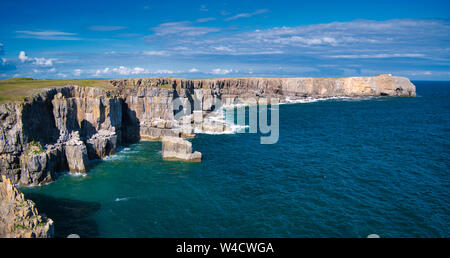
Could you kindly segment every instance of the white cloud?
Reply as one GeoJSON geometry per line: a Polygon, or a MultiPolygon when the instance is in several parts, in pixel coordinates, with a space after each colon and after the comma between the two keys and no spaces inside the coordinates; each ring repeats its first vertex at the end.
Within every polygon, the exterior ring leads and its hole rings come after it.
{"type": "Polygon", "coordinates": [[[25,30],[15,31],[19,34],[18,38],[31,38],[45,40],[80,40],[80,38],[74,36],[78,34],[74,33],[65,32],[57,31],[35,31],[25,30]]]}
{"type": "Polygon", "coordinates": [[[143,53],[144,55],[157,56],[167,56],[170,54],[166,51],[144,51],[143,53]]]}
{"type": "Polygon", "coordinates": [[[110,68],[107,67],[101,70],[96,70],[95,74],[93,75],[98,76],[104,74],[108,74],[110,72],[110,68]]]}
{"type": "Polygon", "coordinates": [[[27,57],[24,51],[20,51],[18,58],[19,58],[22,63],[26,62],[29,58],[27,57]]]}
{"type": "Polygon", "coordinates": [[[145,69],[138,67],[130,68],[123,66],[121,66],[117,68],[112,68],[112,70],[111,71],[120,75],[140,74],[144,73],[145,71],[145,69]]]}
{"type": "Polygon", "coordinates": [[[170,70],[160,69],[162,70],[158,70],[154,73],[161,74],[171,74],[175,73],[171,70],[170,70]]]}
{"type": "Polygon", "coordinates": [[[229,69],[223,69],[217,68],[215,69],[214,69],[210,72],[213,74],[218,74],[223,75],[228,74],[233,72],[233,70],[231,69],[227,70],[229,69]]]}
{"type": "Polygon", "coordinates": [[[267,42],[280,44],[287,45],[294,45],[298,44],[303,45],[318,45],[325,44],[334,45],[338,42],[335,38],[331,37],[317,37],[307,38],[299,36],[293,36],[289,37],[283,37],[271,39],[266,39],[265,41],[267,42]]]}
{"type": "Polygon", "coordinates": [[[351,55],[332,55],[327,57],[334,58],[353,59],[362,59],[367,58],[365,59],[378,58],[418,58],[425,57],[425,55],[423,54],[411,54],[405,53],[407,54],[371,54],[351,55]]]}
{"type": "Polygon", "coordinates": [[[133,74],[141,74],[146,72],[147,71],[143,68],[139,67],[135,67],[131,72],[133,74]]]}
{"type": "MultiPolygon", "coordinates": [[[[156,70],[152,65],[157,62],[163,65],[159,67],[175,74],[181,73],[178,69],[183,69],[185,74],[191,72],[194,65],[206,74],[219,76],[224,74],[240,76],[251,67],[254,76],[312,76],[371,75],[370,70],[407,76],[404,71],[413,71],[409,74],[423,78],[439,76],[443,79],[444,74],[439,71],[448,71],[450,56],[449,40],[450,20],[401,20],[372,21],[364,20],[284,27],[266,27],[257,29],[253,27],[231,27],[220,28],[210,27],[210,23],[180,22],[163,23],[155,27],[147,39],[154,41],[148,48],[126,52],[117,52],[114,56],[101,53],[44,53],[37,58],[26,51],[8,60],[9,64],[8,77],[16,72],[23,74],[32,73],[32,69],[36,68],[43,72],[48,72],[41,66],[56,65],[59,71],[48,75],[54,77],[60,70],[72,77],[74,67],[102,62],[111,65],[87,69],[81,75],[92,74],[114,76],[112,75],[155,74],[165,70],[156,70]],[[119,56],[125,66],[121,69],[115,62],[119,56]],[[50,59],[65,55],[64,61],[74,64],[62,64],[62,60],[50,59]],[[298,70],[298,67],[316,67],[317,70],[298,70]],[[424,71],[432,72],[431,76],[424,73],[424,71]],[[274,69],[282,65],[282,70],[274,69]],[[324,66],[333,64],[336,66],[324,66]]],[[[48,37],[77,37],[56,32],[33,32],[27,36],[48,37]]],[[[0,69],[5,70],[5,61],[0,59],[0,69]]],[[[228,17],[234,14],[223,16],[228,17]]]]}
{"type": "Polygon", "coordinates": [[[36,36],[67,36],[76,35],[76,33],[72,33],[56,31],[35,31],[23,30],[21,31],[16,31],[17,33],[21,33],[36,36]]]}
{"type": "Polygon", "coordinates": [[[83,71],[81,70],[83,69],[74,69],[73,74],[76,76],[80,76],[83,71]]]}
{"type": "Polygon", "coordinates": [[[87,29],[94,31],[103,31],[101,32],[109,31],[113,31],[122,30],[128,27],[124,26],[110,26],[94,25],[96,26],[91,26],[87,29]]]}
{"type": "Polygon", "coordinates": [[[199,72],[199,70],[195,68],[191,68],[193,69],[189,69],[189,73],[194,73],[199,72]]]}
{"type": "Polygon", "coordinates": [[[34,64],[41,66],[53,66],[53,59],[39,58],[34,58],[34,64]]]}
{"type": "Polygon", "coordinates": [[[225,21],[235,20],[241,18],[248,18],[253,16],[256,15],[268,12],[268,10],[266,9],[260,9],[250,13],[241,13],[231,17],[225,19],[225,21]]]}
{"type": "Polygon", "coordinates": [[[130,68],[123,66],[118,66],[120,67],[112,68],[107,67],[103,69],[99,69],[95,72],[94,76],[106,75],[107,74],[114,75],[112,74],[125,75],[129,75],[146,74],[150,73],[149,71],[143,68],[139,67],[130,68]]]}
{"type": "Polygon", "coordinates": [[[231,48],[223,46],[219,46],[215,47],[211,47],[214,49],[220,51],[232,52],[233,50],[231,48]]]}
{"type": "Polygon", "coordinates": [[[216,20],[216,18],[212,17],[208,17],[206,18],[200,18],[196,20],[196,22],[201,23],[212,21],[216,20]]]}
{"type": "MultiPolygon", "coordinates": [[[[288,59],[303,57],[307,59],[330,58],[376,58],[399,57],[425,58],[443,62],[450,54],[449,49],[444,47],[448,42],[449,38],[450,22],[445,20],[415,20],[402,19],[382,21],[358,20],[346,22],[338,22],[290,27],[277,27],[246,32],[222,33],[203,35],[192,33],[193,37],[173,37],[167,38],[169,32],[161,33],[159,38],[166,43],[165,48],[158,51],[170,50],[171,55],[221,55],[225,53],[229,55],[242,56],[265,55],[270,59],[281,61],[276,55],[288,55],[288,59]]],[[[182,27],[194,27],[183,23],[177,23],[182,27]]],[[[162,26],[158,28],[178,27],[173,23],[169,27],[162,26]]]]}
{"type": "Polygon", "coordinates": [[[35,65],[42,66],[46,67],[53,66],[53,61],[56,60],[51,58],[49,59],[43,57],[41,58],[31,58],[26,55],[25,51],[20,51],[18,58],[22,63],[30,63],[35,65]]]}
{"type": "Polygon", "coordinates": [[[184,22],[172,22],[160,24],[159,26],[152,28],[154,35],[146,37],[148,39],[156,38],[164,36],[175,36],[178,38],[184,36],[190,37],[199,36],[219,31],[221,29],[210,27],[191,26],[191,22],[186,21],[184,22]]]}

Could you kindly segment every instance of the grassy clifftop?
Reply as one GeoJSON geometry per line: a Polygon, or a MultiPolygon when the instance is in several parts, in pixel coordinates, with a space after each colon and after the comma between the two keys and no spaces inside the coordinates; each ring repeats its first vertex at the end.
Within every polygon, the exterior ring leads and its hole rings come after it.
{"type": "Polygon", "coordinates": [[[10,78],[12,79],[0,80],[0,102],[11,101],[18,101],[22,100],[26,97],[31,95],[37,90],[43,88],[47,88],[56,87],[75,84],[80,86],[103,87],[109,87],[108,80],[35,80],[31,78],[10,78]]]}

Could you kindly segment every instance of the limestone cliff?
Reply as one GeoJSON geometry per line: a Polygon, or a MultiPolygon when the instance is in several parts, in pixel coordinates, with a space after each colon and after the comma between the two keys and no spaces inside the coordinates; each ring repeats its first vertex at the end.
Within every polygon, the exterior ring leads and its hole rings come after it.
{"type": "Polygon", "coordinates": [[[29,185],[36,185],[49,182],[55,179],[55,173],[68,170],[75,173],[84,173],[88,168],[88,158],[102,158],[115,152],[116,146],[120,144],[122,123],[122,99],[114,95],[114,92],[95,88],[74,86],[66,86],[64,87],[42,90],[23,103],[6,103],[0,105],[0,173],[6,175],[14,184],[29,185]]]}
{"type": "MultiPolygon", "coordinates": [[[[167,95],[161,95],[162,87],[174,89],[183,97],[194,94],[196,89],[201,89],[204,96],[208,97],[211,95],[219,98],[224,96],[245,98],[248,97],[273,97],[282,99],[286,97],[293,98],[311,97],[318,98],[345,96],[350,97],[373,96],[415,96],[415,86],[406,78],[393,76],[386,74],[370,77],[317,78],[237,78],[215,79],[195,79],[155,78],[133,79],[123,79],[111,80],[110,83],[119,88],[129,96],[139,97],[158,96],[172,96],[171,94],[167,95]],[[144,90],[144,87],[157,87],[150,90],[144,90]]],[[[204,103],[207,109],[209,107],[208,103],[204,103]]]]}
{"type": "Polygon", "coordinates": [[[8,179],[2,174],[0,184],[0,238],[44,238],[53,237],[53,221],[39,214],[33,201],[25,199],[23,194],[13,185],[9,179],[8,179]]]}
{"type": "Polygon", "coordinates": [[[200,152],[196,151],[197,152],[192,152],[192,144],[188,141],[178,137],[162,137],[162,156],[164,160],[177,160],[195,162],[200,162],[202,156],[200,152]]]}
{"type": "Polygon", "coordinates": [[[85,173],[89,168],[89,159],[103,158],[114,153],[118,145],[138,141],[142,139],[161,140],[165,137],[193,137],[195,127],[204,130],[227,130],[226,125],[217,120],[197,122],[193,121],[215,110],[219,104],[236,104],[241,103],[260,104],[269,102],[282,103],[307,98],[378,96],[415,96],[415,86],[406,78],[384,75],[372,77],[325,78],[257,78],[203,79],[198,80],[163,78],[125,79],[110,80],[111,87],[107,89],[84,87],[73,85],[41,90],[22,103],[8,103],[0,104],[0,174],[5,175],[15,184],[26,185],[36,185],[53,181],[59,171],[69,171],[75,173],[85,173]],[[174,106],[174,99],[180,105],[189,107],[182,109],[174,106]]]}

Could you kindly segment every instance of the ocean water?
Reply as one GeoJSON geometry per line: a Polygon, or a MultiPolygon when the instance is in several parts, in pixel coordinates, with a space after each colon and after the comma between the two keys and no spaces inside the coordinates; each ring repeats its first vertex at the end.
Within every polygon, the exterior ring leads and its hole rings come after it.
{"type": "Polygon", "coordinates": [[[450,82],[416,82],[418,98],[398,98],[386,97],[363,99],[339,99],[306,103],[280,105],[280,139],[275,145],[261,145],[259,134],[234,134],[214,135],[200,134],[192,140],[194,149],[202,152],[204,160],[200,163],[166,162],[161,160],[160,142],[142,142],[125,147],[115,155],[102,161],[95,161],[87,176],[61,175],[56,182],[44,186],[21,188],[25,195],[36,202],[39,211],[45,213],[55,221],[55,235],[62,238],[74,232],[82,237],[364,237],[373,233],[386,237],[450,237],[450,150],[450,82]]]}

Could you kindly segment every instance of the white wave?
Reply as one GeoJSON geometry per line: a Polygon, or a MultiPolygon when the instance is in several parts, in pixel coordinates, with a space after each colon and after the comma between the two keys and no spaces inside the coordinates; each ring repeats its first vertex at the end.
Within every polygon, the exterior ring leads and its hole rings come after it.
{"type": "Polygon", "coordinates": [[[236,104],[223,104],[221,107],[221,109],[226,109],[224,110],[229,109],[238,108],[247,107],[253,104],[245,103],[238,103],[236,104]]]}
{"type": "Polygon", "coordinates": [[[130,148],[126,147],[119,146],[116,148],[116,152],[125,152],[130,150],[130,148]]]}
{"type": "MultiPolygon", "coordinates": [[[[218,132],[216,131],[212,131],[204,130],[198,127],[194,127],[194,133],[199,134],[221,135],[222,134],[235,134],[248,127],[247,125],[241,125],[235,124],[231,121],[227,121],[224,111],[224,106],[223,106],[218,109],[210,113],[204,118],[203,123],[213,123],[211,124],[217,123],[224,126],[226,129],[223,131],[218,132]]],[[[233,106],[237,106],[235,105],[227,105],[228,108],[231,108],[233,106]]],[[[238,105],[241,106],[239,103],[238,105]]],[[[234,116],[233,119],[234,121],[234,116]]]]}
{"type": "Polygon", "coordinates": [[[312,103],[322,101],[336,100],[347,101],[356,101],[367,100],[375,98],[378,98],[374,96],[362,97],[350,97],[342,96],[340,97],[332,97],[316,98],[310,97],[298,99],[291,99],[288,97],[285,98],[285,101],[287,102],[281,103],[278,104],[287,104],[306,103],[312,103]]]}
{"type": "Polygon", "coordinates": [[[115,202],[123,201],[126,201],[130,199],[129,197],[126,197],[122,198],[117,198],[116,197],[115,202]]]}
{"type": "Polygon", "coordinates": [[[121,154],[115,154],[108,156],[107,156],[101,160],[106,161],[121,160],[128,157],[127,155],[123,155],[123,153],[119,153],[121,154]]]}
{"type": "Polygon", "coordinates": [[[77,173],[79,172],[75,173],[67,172],[68,175],[75,177],[85,177],[88,175],[85,173],[77,173]]]}
{"type": "Polygon", "coordinates": [[[40,183],[36,185],[27,185],[23,186],[19,185],[19,183],[13,185],[17,187],[30,188],[35,188],[51,184],[52,183],[56,181],[49,181],[51,182],[41,183],[40,183]]]}
{"type": "Polygon", "coordinates": [[[229,130],[225,130],[221,132],[211,131],[205,131],[197,127],[194,129],[194,133],[199,134],[219,135],[228,134],[233,134],[237,133],[242,130],[249,127],[250,126],[245,126],[232,124],[227,128],[231,128],[229,130]]]}
{"type": "Polygon", "coordinates": [[[130,157],[126,154],[128,154],[138,153],[140,151],[136,150],[132,150],[128,147],[118,147],[115,154],[107,156],[101,159],[103,161],[107,161],[120,160],[130,157]]]}

